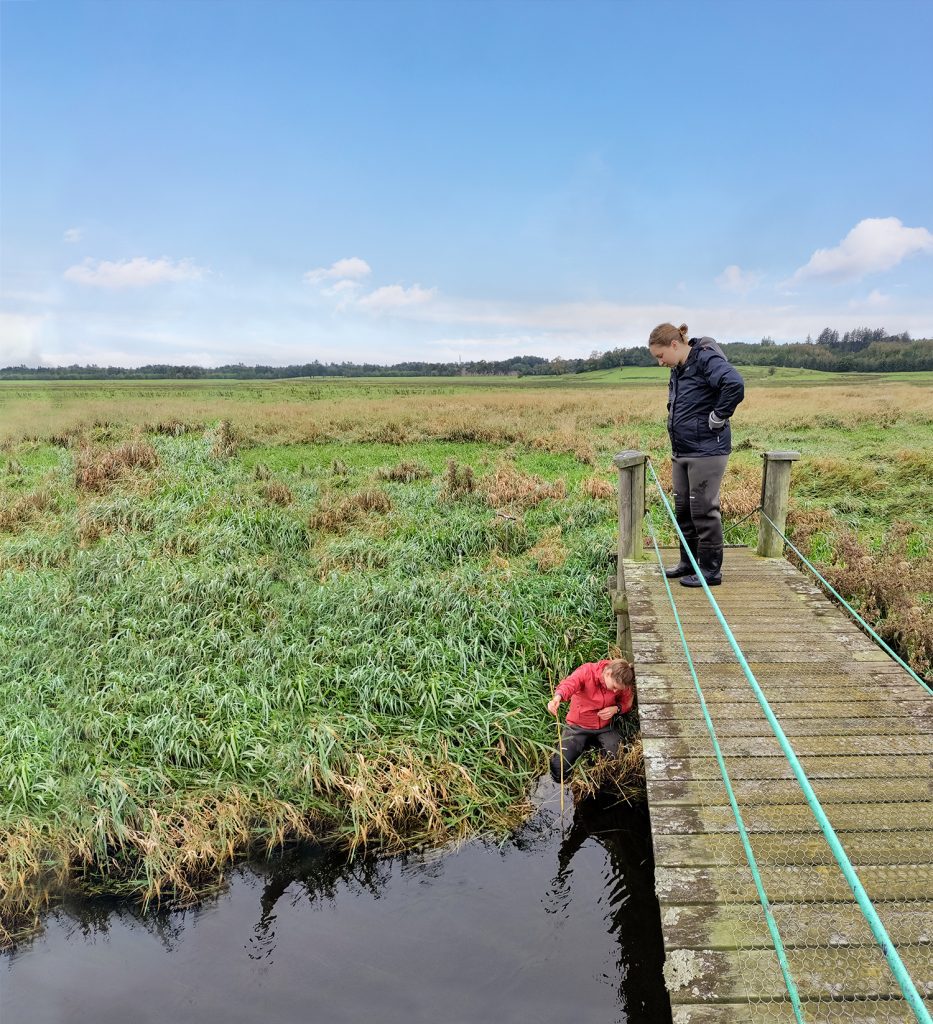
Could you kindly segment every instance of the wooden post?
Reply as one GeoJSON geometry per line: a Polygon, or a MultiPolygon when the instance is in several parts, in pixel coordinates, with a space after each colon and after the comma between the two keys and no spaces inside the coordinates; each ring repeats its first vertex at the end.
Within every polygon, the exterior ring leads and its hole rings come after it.
{"type": "MultiPolygon", "coordinates": [[[[786,531],[786,519],[792,463],[800,458],[800,453],[795,451],[773,451],[762,453],[763,471],[761,497],[762,510],[782,533],[786,531]]],[[[782,557],[784,543],[781,537],[763,515],[760,519],[757,555],[764,557],[782,557]]]]}
{"type": "Polygon", "coordinates": [[[641,559],[643,552],[643,520],[645,508],[645,454],[637,451],[626,451],[615,455],[613,462],[619,472],[618,504],[619,526],[618,555],[620,563],[623,558],[641,559]]]}
{"type": "Polygon", "coordinates": [[[614,456],[613,463],[619,471],[618,502],[619,531],[618,536],[616,586],[613,598],[613,608],[617,624],[616,643],[626,660],[633,661],[633,647],[624,572],[624,562],[625,558],[640,559],[643,553],[643,521],[645,506],[645,454],[637,451],[626,451],[614,456]]]}

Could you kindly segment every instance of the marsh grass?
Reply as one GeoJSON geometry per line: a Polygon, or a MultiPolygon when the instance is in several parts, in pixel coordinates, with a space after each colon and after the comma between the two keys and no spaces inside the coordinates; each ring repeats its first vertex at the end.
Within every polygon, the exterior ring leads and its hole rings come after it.
{"type": "MultiPolygon", "coordinates": [[[[455,476],[474,485],[451,501],[440,477],[400,472],[375,485],[376,470],[357,468],[348,451],[344,474],[334,477],[329,463],[257,470],[241,449],[218,459],[215,427],[205,433],[151,434],[152,457],[120,456],[89,488],[72,465],[107,466],[119,443],[96,449],[91,460],[77,443],[48,484],[56,500],[38,503],[29,529],[0,536],[0,786],[5,795],[0,823],[0,916],[8,939],[34,926],[43,905],[68,886],[152,901],[190,902],[215,885],[235,858],[300,838],[390,851],[510,828],[527,812],[527,787],[544,765],[551,739],[542,702],[551,687],[577,663],[604,655],[611,621],[604,583],[614,513],[540,475],[508,473],[527,505],[512,519],[497,514],[484,496],[505,478],[460,462],[455,476]],[[278,482],[293,500],[270,503],[265,489],[278,482]]],[[[25,485],[17,474],[4,492],[4,501],[25,485]]],[[[555,468],[572,475],[574,462],[566,456],[555,468]]]]}
{"type": "MultiPolygon", "coordinates": [[[[542,703],[554,684],[578,663],[604,656],[612,622],[605,590],[615,523],[614,484],[598,473],[622,447],[646,449],[670,489],[663,388],[538,388],[333,387],[317,383],[285,388],[128,389],[0,391],[0,429],[6,465],[0,481],[0,819],[0,917],[9,933],[33,925],[43,904],[67,884],[146,900],[195,900],[237,856],[297,838],[392,850],[506,828],[524,813],[527,785],[542,769],[554,739],[542,703]]],[[[762,449],[798,447],[805,457],[794,467],[791,527],[797,539],[921,669],[929,665],[933,585],[923,567],[930,557],[933,391],[904,385],[858,388],[844,387],[751,389],[735,425],[736,449],[723,486],[723,512],[734,520],[757,506],[762,449]]],[[[647,510],[665,542],[673,533],[651,493],[647,510]]],[[[731,539],[754,541],[753,519],[731,539]]]]}

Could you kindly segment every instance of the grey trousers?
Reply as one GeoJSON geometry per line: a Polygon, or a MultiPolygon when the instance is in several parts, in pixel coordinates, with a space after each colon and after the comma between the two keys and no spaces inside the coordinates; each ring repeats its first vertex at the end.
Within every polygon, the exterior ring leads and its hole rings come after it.
{"type": "Polygon", "coordinates": [[[720,488],[729,455],[696,457],[673,457],[673,484],[676,520],[695,555],[701,545],[705,548],[722,549],[723,537],[720,504],[720,488]]]}
{"type": "MultiPolygon", "coordinates": [[[[624,738],[622,731],[613,724],[605,728],[597,730],[586,729],[570,724],[565,724],[562,729],[561,753],[563,757],[563,768],[564,780],[567,781],[572,767],[590,745],[598,746],[602,752],[615,757],[624,738]]],[[[561,755],[556,753],[550,758],[550,772],[554,782],[561,782],[561,755]]]]}

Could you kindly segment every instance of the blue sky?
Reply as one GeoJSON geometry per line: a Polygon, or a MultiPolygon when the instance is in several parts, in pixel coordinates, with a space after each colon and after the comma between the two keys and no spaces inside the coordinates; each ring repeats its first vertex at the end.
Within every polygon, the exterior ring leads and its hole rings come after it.
{"type": "Polygon", "coordinates": [[[800,339],[825,327],[878,326],[933,337],[933,61],[933,5],[925,0],[730,2],[321,2],[224,0],[65,2],[0,0],[2,75],[0,174],[0,363],[248,362],[498,358],[521,353],[571,356],[644,341],[653,324],[667,319],[725,340],[800,339]]]}

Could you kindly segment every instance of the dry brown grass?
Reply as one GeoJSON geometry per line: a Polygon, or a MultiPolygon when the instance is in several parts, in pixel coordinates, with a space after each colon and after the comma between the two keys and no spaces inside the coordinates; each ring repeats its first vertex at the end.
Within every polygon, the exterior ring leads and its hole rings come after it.
{"type": "Polygon", "coordinates": [[[345,497],[338,497],[331,492],[323,495],[308,522],[309,529],[321,533],[342,533],[361,522],[370,514],[384,515],[392,509],[391,498],[383,490],[371,488],[345,497]]]}
{"type": "Polygon", "coordinates": [[[237,451],[242,440],[241,432],[235,428],[228,419],[222,419],[215,430],[212,448],[212,453],[215,458],[224,459],[232,457],[237,451]]]}
{"type": "MultiPolygon", "coordinates": [[[[380,397],[340,397],[315,401],[312,406],[304,400],[257,401],[192,392],[95,398],[84,392],[59,391],[48,403],[12,396],[6,399],[0,441],[71,439],[93,429],[95,424],[129,432],[135,428],[152,429],[167,423],[171,431],[199,429],[202,424],[224,420],[243,437],[262,443],[380,440],[390,443],[424,440],[478,441],[506,445],[516,442],[550,451],[571,453],[587,463],[593,454],[594,437],[610,428],[604,450],[663,445],[666,390],[659,382],[658,388],[627,388],[618,390],[509,388],[493,392],[472,390],[445,395],[411,394],[380,397]],[[615,413],[612,406],[624,402],[625,409],[615,413]]],[[[741,410],[742,427],[789,429],[820,427],[855,429],[863,425],[933,423],[933,389],[891,382],[881,389],[830,384],[817,388],[755,385],[749,389],[741,410]]]]}
{"type": "Polygon", "coordinates": [[[462,465],[452,458],[447,461],[443,477],[443,482],[440,496],[442,500],[455,500],[460,497],[473,493],[476,487],[476,481],[472,467],[468,465],[462,465]]]}
{"type": "Polygon", "coordinates": [[[598,500],[610,500],[616,498],[616,488],[605,478],[593,475],[583,480],[580,485],[582,493],[591,498],[598,500]]]}
{"type": "Polygon", "coordinates": [[[383,467],[378,470],[376,475],[378,479],[389,481],[407,483],[420,479],[425,479],[433,476],[430,468],[422,463],[415,461],[403,461],[391,467],[383,467]]]}
{"type": "Polygon", "coordinates": [[[490,507],[496,509],[506,508],[515,509],[526,509],[534,506],[546,499],[562,500],[566,495],[566,486],[564,480],[558,479],[552,485],[535,475],[522,473],[511,464],[501,464],[491,473],[480,480],[479,489],[490,507]]]}
{"type": "Polygon", "coordinates": [[[132,470],[152,470],[158,466],[159,460],[155,449],[147,442],[136,439],[111,449],[98,449],[88,446],[82,447],[78,452],[75,459],[75,485],[80,490],[102,493],[132,470]]]}
{"type": "MultiPolygon", "coordinates": [[[[789,514],[795,545],[808,555],[812,536],[818,532],[832,537],[833,564],[820,563],[819,567],[825,578],[853,604],[886,642],[899,652],[921,677],[933,678],[933,606],[919,596],[933,594],[933,563],[929,559],[911,558],[906,550],[908,539],[915,531],[912,524],[898,523],[888,532],[878,551],[872,551],[853,533],[828,514],[819,512],[789,514]]],[[[799,561],[789,552],[790,561],[799,561]]]]}
{"type": "Polygon", "coordinates": [[[575,802],[595,796],[597,792],[607,793],[626,803],[643,802],[646,798],[646,783],[642,741],[638,739],[630,746],[621,748],[618,757],[599,756],[594,762],[585,764],[579,769],[575,768],[571,781],[571,788],[575,802]]]}
{"type": "Polygon", "coordinates": [[[561,528],[557,526],[546,530],[540,539],[527,553],[528,560],[537,567],[540,572],[549,572],[560,567],[565,563],[568,556],[568,552],[562,541],[561,528]]]}
{"type": "Polygon", "coordinates": [[[16,498],[8,498],[0,504],[0,532],[16,532],[26,526],[33,523],[47,510],[57,504],[56,492],[49,486],[44,486],[38,490],[16,498]]]}
{"type": "Polygon", "coordinates": [[[276,505],[282,507],[289,505],[295,500],[291,490],[283,483],[279,481],[269,480],[260,489],[260,494],[267,503],[276,505]]]}

